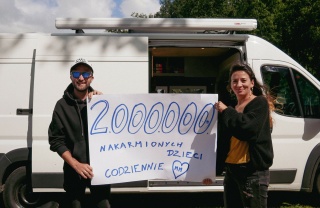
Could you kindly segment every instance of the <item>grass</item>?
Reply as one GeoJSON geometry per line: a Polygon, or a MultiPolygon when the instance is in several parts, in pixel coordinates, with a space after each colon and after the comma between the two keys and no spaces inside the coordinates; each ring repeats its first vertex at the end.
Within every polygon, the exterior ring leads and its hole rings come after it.
{"type": "Polygon", "coordinates": [[[281,205],[280,208],[315,208],[313,206],[305,205],[295,204],[295,205],[288,203],[284,202],[282,207],[281,205]]]}

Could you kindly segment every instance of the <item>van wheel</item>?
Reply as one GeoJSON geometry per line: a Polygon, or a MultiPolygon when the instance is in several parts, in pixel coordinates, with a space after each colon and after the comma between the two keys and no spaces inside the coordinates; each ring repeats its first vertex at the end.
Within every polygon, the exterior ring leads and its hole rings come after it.
{"type": "Polygon", "coordinates": [[[39,199],[36,195],[28,193],[26,186],[26,167],[19,167],[10,174],[5,183],[5,187],[3,193],[3,200],[5,207],[10,208],[23,208],[34,207],[38,203],[39,199]]]}
{"type": "Polygon", "coordinates": [[[315,176],[314,185],[314,191],[313,192],[317,194],[319,194],[320,192],[320,180],[319,171],[318,169],[315,176]]]}
{"type": "Polygon", "coordinates": [[[320,167],[318,167],[318,171],[317,169],[314,182],[314,186],[313,193],[317,195],[318,196],[320,196],[320,167]]]}

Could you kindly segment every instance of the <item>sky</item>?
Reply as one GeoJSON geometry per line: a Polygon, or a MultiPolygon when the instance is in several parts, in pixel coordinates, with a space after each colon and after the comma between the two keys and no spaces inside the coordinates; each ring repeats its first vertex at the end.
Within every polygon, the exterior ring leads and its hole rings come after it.
{"type": "Polygon", "coordinates": [[[133,12],[146,14],[147,15],[157,13],[160,9],[160,5],[159,0],[0,0],[0,33],[31,33],[35,32],[46,33],[57,33],[62,30],[55,29],[55,18],[126,18],[130,17],[133,12]]]}

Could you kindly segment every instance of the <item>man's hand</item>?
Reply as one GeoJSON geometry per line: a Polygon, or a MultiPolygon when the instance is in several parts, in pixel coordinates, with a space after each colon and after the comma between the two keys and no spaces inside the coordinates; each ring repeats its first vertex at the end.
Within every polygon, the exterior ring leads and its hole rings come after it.
{"type": "Polygon", "coordinates": [[[77,162],[79,163],[75,163],[74,167],[73,167],[79,175],[81,175],[82,178],[87,179],[87,178],[92,179],[94,175],[92,169],[92,168],[89,164],[81,163],[77,162]]]}
{"type": "Polygon", "coordinates": [[[86,179],[89,178],[90,180],[94,176],[92,167],[88,164],[84,163],[80,163],[79,161],[72,157],[70,151],[65,151],[61,156],[64,160],[65,161],[82,177],[86,179]]]}
{"type": "Polygon", "coordinates": [[[93,91],[88,94],[88,98],[91,99],[93,95],[102,95],[103,93],[99,91],[95,90],[93,91]]]}

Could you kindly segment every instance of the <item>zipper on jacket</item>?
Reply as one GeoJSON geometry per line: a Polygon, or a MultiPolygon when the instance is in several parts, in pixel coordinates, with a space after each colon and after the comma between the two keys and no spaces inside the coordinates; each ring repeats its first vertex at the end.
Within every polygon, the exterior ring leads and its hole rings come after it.
{"type": "Polygon", "coordinates": [[[84,136],[84,128],[83,130],[84,126],[83,128],[83,123],[81,115],[80,108],[77,102],[75,100],[76,104],[78,113],[80,121],[82,134],[83,138],[84,136]]]}

